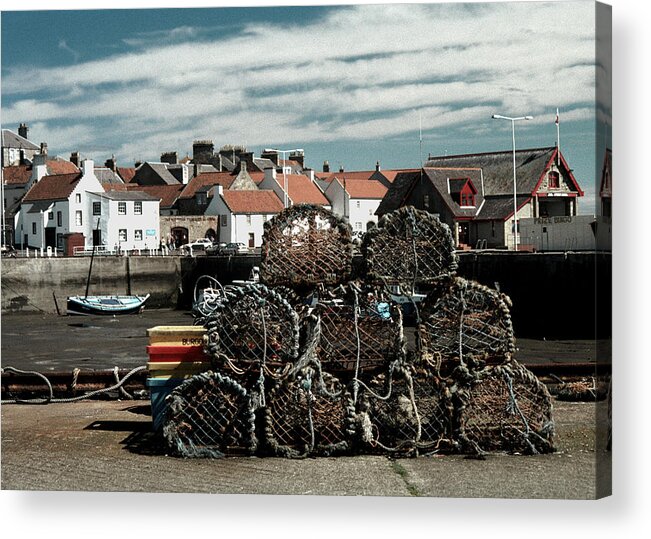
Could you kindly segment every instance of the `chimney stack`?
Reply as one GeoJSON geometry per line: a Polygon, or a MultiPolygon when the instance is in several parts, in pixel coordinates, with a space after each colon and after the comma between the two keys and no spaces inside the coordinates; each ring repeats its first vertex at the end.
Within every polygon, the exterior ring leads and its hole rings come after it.
{"type": "Polygon", "coordinates": [[[303,169],[304,165],[304,152],[300,152],[296,151],[298,152],[291,152],[289,156],[290,159],[296,161],[303,169]]]}
{"type": "Polygon", "coordinates": [[[381,169],[379,161],[379,159],[376,163],[376,171],[379,172],[381,171],[381,169]]]}
{"type": "Polygon", "coordinates": [[[27,124],[23,123],[22,122],[19,126],[18,131],[19,136],[20,136],[26,139],[28,138],[28,128],[27,124]]]}
{"type": "Polygon", "coordinates": [[[114,155],[112,155],[111,158],[106,160],[104,166],[108,168],[114,172],[116,172],[117,167],[116,164],[116,160],[114,155]]]}
{"type": "Polygon", "coordinates": [[[270,149],[265,149],[261,154],[261,158],[266,159],[268,159],[273,162],[276,167],[279,165],[279,154],[277,151],[270,149]]]}
{"type": "Polygon", "coordinates": [[[329,163],[326,159],[323,164],[323,172],[325,173],[329,173],[330,171],[329,163]]]}
{"type": "Polygon", "coordinates": [[[171,152],[165,152],[161,154],[160,159],[161,162],[169,164],[178,164],[178,159],[176,150],[171,152]]]}
{"type": "Polygon", "coordinates": [[[142,165],[142,162],[140,160],[136,160],[134,164],[134,168],[136,168],[136,169],[142,165]]]}
{"type": "Polygon", "coordinates": [[[79,168],[80,162],[80,155],[78,151],[76,151],[71,153],[70,158],[70,162],[74,164],[77,168],[79,168]]]}
{"type": "Polygon", "coordinates": [[[48,151],[47,147],[47,143],[43,142],[41,142],[40,147],[40,153],[46,155],[47,155],[48,151]]]}
{"type": "Polygon", "coordinates": [[[343,165],[341,165],[339,171],[339,173],[343,173],[345,171],[343,165]]]}
{"type": "Polygon", "coordinates": [[[214,154],[214,145],[212,140],[195,140],[193,143],[193,162],[198,163],[209,164],[214,154]]]}

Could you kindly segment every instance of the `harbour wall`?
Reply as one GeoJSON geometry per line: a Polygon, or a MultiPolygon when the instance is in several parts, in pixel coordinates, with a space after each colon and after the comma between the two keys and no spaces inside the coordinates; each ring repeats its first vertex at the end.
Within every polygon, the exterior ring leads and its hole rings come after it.
{"type": "MultiPolygon", "coordinates": [[[[513,323],[517,336],[522,337],[557,339],[605,339],[610,337],[611,317],[611,254],[598,252],[532,253],[491,252],[463,252],[459,257],[458,275],[497,288],[511,297],[513,323]]],[[[151,308],[191,308],[196,280],[204,275],[215,277],[223,284],[248,277],[252,267],[261,263],[259,254],[231,257],[103,257],[95,259],[88,294],[152,294],[147,306],[151,308]]],[[[90,258],[40,258],[36,259],[2,259],[2,312],[31,311],[56,312],[55,295],[61,312],[65,312],[66,296],[85,294],[90,258]]],[[[361,261],[357,258],[353,267],[360,272],[361,261]]]]}

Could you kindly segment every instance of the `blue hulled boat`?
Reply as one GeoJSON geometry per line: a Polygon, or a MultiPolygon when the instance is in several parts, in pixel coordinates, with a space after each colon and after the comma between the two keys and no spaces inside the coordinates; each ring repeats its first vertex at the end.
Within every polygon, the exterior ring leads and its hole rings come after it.
{"type": "Polygon", "coordinates": [[[107,315],[130,314],[138,314],[143,310],[144,304],[150,296],[148,293],[146,296],[137,296],[131,295],[117,296],[72,296],[67,298],[67,314],[72,315],[107,315]]]}

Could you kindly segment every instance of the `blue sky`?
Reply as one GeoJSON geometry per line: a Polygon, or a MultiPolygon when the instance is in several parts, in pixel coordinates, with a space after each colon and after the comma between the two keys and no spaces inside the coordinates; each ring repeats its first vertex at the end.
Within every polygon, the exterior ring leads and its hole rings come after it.
{"type": "Polygon", "coordinates": [[[582,210],[589,214],[594,197],[595,145],[603,146],[603,127],[595,125],[610,114],[595,118],[595,48],[594,3],[583,3],[409,4],[301,7],[31,11],[2,13],[2,125],[15,130],[20,122],[29,123],[31,141],[47,141],[51,153],[67,156],[74,150],[103,163],[113,153],[121,166],[131,166],[135,160],[158,160],[161,152],[177,150],[184,157],[195,139],[212,139],[216,144],[244,144],[258,155],[264,147],[305,148],[307,165],[320,170],[324,160],[348,170],[372,169],[378,159],[383,168],[416,167],[420,162],[419,128],[422,124],[422,156],[511,149],[510,123],[490,119],[494,112],[508,116],[533,115],[534,121],[517,123],[517,147],[551,146],[556,142],[555,109],[561,112],[561,148],[587,194],[582,210]]]}

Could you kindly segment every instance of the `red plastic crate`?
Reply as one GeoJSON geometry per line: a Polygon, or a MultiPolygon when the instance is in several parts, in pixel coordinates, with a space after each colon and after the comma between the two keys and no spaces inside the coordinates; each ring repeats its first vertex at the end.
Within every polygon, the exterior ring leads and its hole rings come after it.
{"type": "Polygon", "coordinates": [[[205,353],[202,346],[172,346],[150,345],[146,347],[150,362],[184,362],[209,361],[210,357],[205,353]]]}

